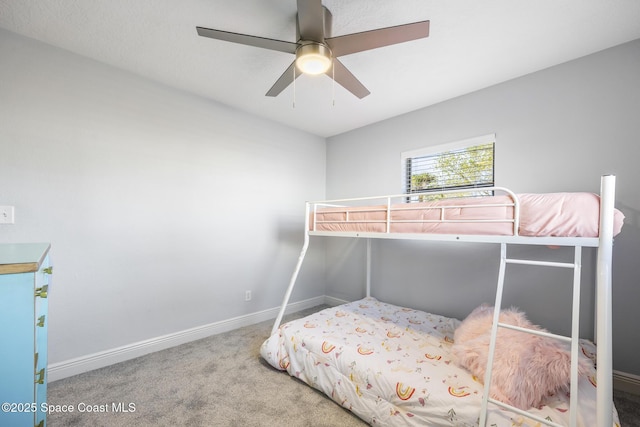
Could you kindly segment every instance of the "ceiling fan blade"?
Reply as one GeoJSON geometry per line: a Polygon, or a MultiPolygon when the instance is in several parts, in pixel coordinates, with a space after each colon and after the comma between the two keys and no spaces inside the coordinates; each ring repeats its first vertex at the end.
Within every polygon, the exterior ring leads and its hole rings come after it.
{"type": "Polygon", "coordinates": [[[357,97],[361,99],[370,94],[370,92],[338,59],[334,58],[333,61],[333,67],[328,70],[325,74],[335,79],[334,80],[357,97]]]}
{"type": "Polygon", "coordinates": [[[325,39],[326,44],[330,47],[334,57],[337,57],[363,51],[382,47],[428,37],[430,20],[384,28],[325,39]]]}
{"type": "Polygon", "coordinates": [[[266,96],[276,97],[277,96],[296,79],[299,77],[300,73],[294,73],[295,65],[295,60],[280,77],[274,84],[271,88],[265,95],[266,96]]]}
{"type": "Polygon", "coordinates": [[[262,48],[295,54],[298,44],[291,42],[272,39],[218,30],[200,27],[196,27],[197,29],[198,35],[205,37],[236,43],[262,48]]]}
{"type": "Polygon", "coordinates": [[[298,26],[299,35],[302,40],[311,41],[322,43],[324,39],[324,14],[321,0],[297,0],[298,26]]]}

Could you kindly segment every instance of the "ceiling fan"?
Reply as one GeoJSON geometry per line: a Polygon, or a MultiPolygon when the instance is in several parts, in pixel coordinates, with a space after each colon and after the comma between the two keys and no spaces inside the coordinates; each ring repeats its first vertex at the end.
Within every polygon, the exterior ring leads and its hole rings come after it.
{"type": "Polygon", "coordinates": [[[297,0],[297,14],[296,43],[201,27],[196,27],[200,36],[294,54],[296,58],[265,95],[276,97],[301,74],[326,74],[360,99],[371,93],[337,58],[341,56],[427,37],[429,33],[429,20],[329,38],[331,25],[331,14],[327,8],[322,5],[321,0],[297,0]]]}

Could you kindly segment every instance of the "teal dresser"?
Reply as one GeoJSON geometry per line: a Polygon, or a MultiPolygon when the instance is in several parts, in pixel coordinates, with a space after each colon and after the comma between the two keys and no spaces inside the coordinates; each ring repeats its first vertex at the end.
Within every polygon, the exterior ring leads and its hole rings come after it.
{"type": "Polygon", "coordinates": [[[47,298],[52,270],[49,260],[49,243],[35,243],[33,244],[0,244],[0,331],[2,338],[0,349],[0,426],[15,427],[46,426],[45,410],[46,410],[48,305],[47,298]]]}

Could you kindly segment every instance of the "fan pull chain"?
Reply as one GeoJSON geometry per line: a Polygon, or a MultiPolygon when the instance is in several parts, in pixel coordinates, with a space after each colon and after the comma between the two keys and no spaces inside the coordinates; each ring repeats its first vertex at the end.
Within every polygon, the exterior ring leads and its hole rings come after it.
{"type": "Polygon", "coordinates": [[[296,92],[296,68],[294,65],[293,70],[293,101],[292,108],[294,108],[295,110],[296,92]]]}

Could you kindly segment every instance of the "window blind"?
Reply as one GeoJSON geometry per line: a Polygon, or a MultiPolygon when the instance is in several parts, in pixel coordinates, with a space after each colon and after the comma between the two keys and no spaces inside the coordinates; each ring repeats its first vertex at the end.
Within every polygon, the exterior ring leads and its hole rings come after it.
{"type": "MultiPolygon", "coordinates": [[[[408,194],[423,193],[455,189],[478,189],[474,191],[457,194],[457,196],[464,196],[490,194],[492,191],[482,191],[482,187],[490,187],[494,185],[494,160],[495,142],[485,143],[459,147],[453,149],[405,157],[404,186],[404,192],[408,194]]],[[[410,198],[410,201],[444,197],[442,195],[429,197],[427,194],[418,198],[410,198]]]]}

